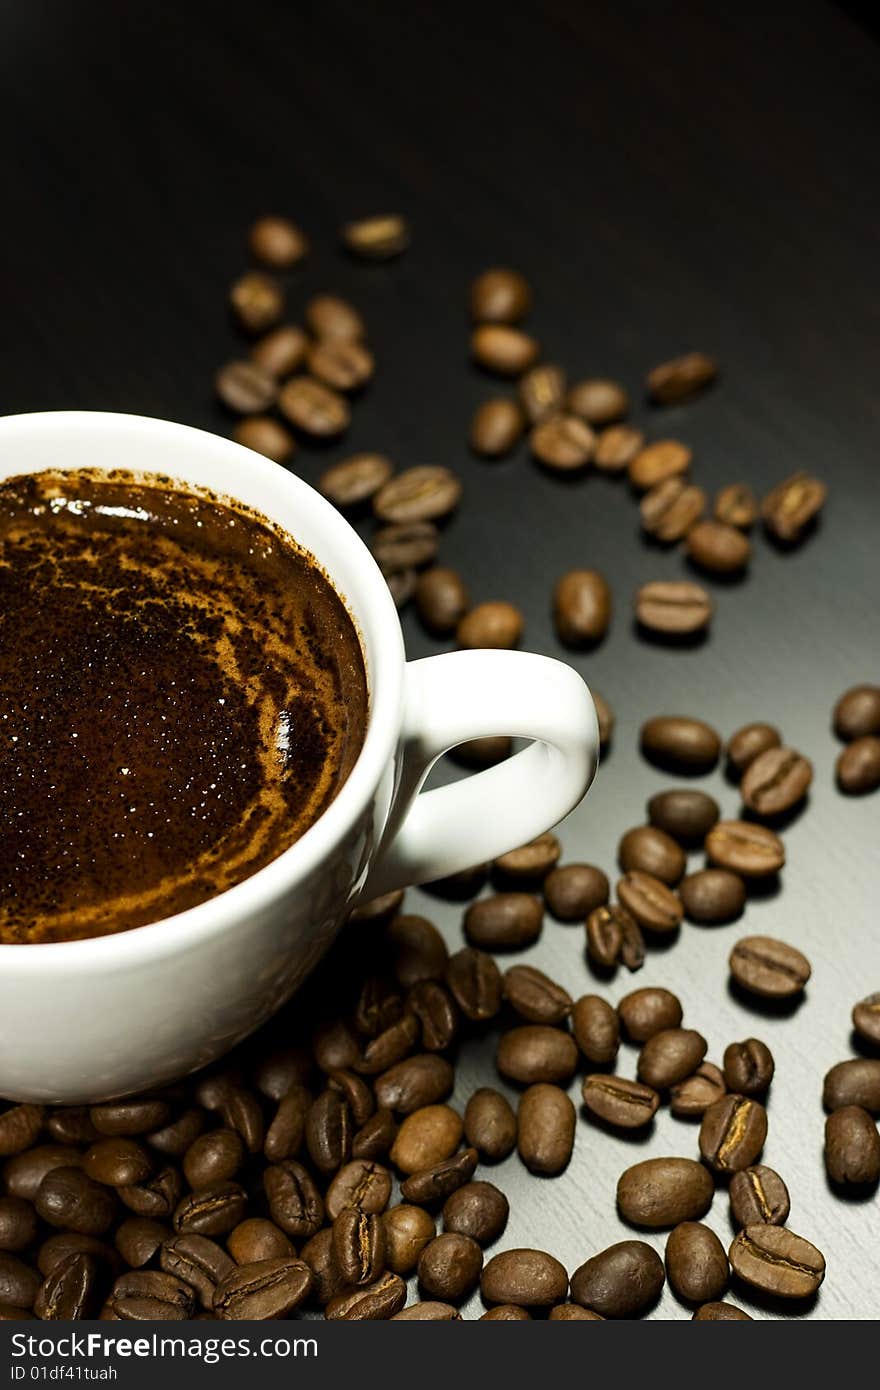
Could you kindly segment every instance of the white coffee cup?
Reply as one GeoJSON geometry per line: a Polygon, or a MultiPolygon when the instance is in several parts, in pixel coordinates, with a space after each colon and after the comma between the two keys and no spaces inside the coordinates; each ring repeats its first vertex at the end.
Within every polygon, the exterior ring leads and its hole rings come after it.
{"type": "Polygon", "coordinates": [[[369,723],[360,756],[338,796],[295,844],[249,878],[214,898],[162,921],[105,937],[60,943],[0,946],[0,1096],[52,1104],[94,1101],[161,1084],[209,1062],[265,1021],[301,985],[356,901],[454,873],[517,846],[553,825],[578,803],[592,781],[598,757],[598,724],[587,686],[568,665],[536,655],[505,651],[462,651],[406,663],[398,616],[381,573],[355,531],[318,493],[288,471],[228,440],[178,424],[120,414],[58,412],[0,419],[0,479],[48,469],[115,468],[169,476],[237,499],[279,523],[324,566],[347,605],[362,637],[370,694],[369,723]],[[536,741],[506,761],[452,785],[420,792],[431,766],[442,753],[463,741],[503,733],[536,741]]]}

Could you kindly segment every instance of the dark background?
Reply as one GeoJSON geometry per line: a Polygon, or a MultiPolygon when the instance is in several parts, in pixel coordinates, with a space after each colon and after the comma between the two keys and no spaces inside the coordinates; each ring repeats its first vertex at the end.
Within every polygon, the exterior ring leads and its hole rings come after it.
{"type": "MultiPolygon", "coordinates": [[[[230,426],[211,396],[214,368],[237,351],[224,304],[228,284],[246,265],[245,228],[264,211],[292,215],[313,238],[313,256],[289,278],[291,316],[319,289],[347,293],[366,315],[380,368],[344,442],[328,451],[302,450],[291,466],[312,481],[329,461],[363,448],[386,450],[399,464],[444,463],[461,473],[467,496],[443,540],[443,559],[464,572],[475,599],[509,597],[525,609],[527,647],[563,657],[547,615],[552,582],[569,566],[599,567],[615,587],[613,631],[595,654],[571,659],[617,710],[616,741],[589,798],[561,831],[567,855],[613,867],[618,834],[642,818],[645,798],[669,781],[637,756],[637,727],[653,712],[708,717],[725,736],[749,718],[770,719],[816,763],[808,810],[789,827],[783,892],[749,905],[743,924],[712,930],[686,926],[676,947],[601,988],[614,1001],[637,984],[666,983],[682,995],[687,1023],[705,1032],[715,1061],[732,1038],[764,1036],[777,1056],[766,1156],[792,1188],[791,1226],[825,1250],[829,1277],[806,1317],[875,1317],[880,1256],[878,1202],[843,1202],[828,1191],[821,1162],[821,1074],[850,1051],[849,1007],[880,982],[876,920],[878,799],[847,800],[834,791],[830,706],[848,684],[878,679],[877,592],[880,56],[858,16],[827,5],[543,4],[287,4],[5,3],[1,8],[0,99],[5,195],[0,234],[5,412],[74,407],[154,414],[223,432],[230,426]],[[645,546],[626,484],[597,477],[566,485],[536,470],[524,449],[500,465],[474,460],[464,443],[474,405],[498,388],[468,364],[467,283],[492,263],[519,267],[535,286],[531,326],[546,354],[573,374],[618,376],[633,392],[634,416],[653,436],[676,435],[694,447],[694,478],[709,490],[740,479],[763,491],[801,467],[825,479],[830,497],[821,528],[795,553],[782,555],[757,535],[748,579],[717,590],[712,635],[701,649],[671,650],[640,642],[629,623],[632,590],[648,578],[684,575],[683,558],[645,546]],[[726,955],[745,931],[774,934],[804,947],[815,967],[805,1001],[789,1017],[765,1016],[727,994],[726,955]],[[724,376],[715,390],[688,406],[653,413],[642,404],[644,372],[656,362],[693,347],[717,354],[724,376]],[[338,227],[350,217],[400,210],[413,224],[413,249],[397,264],[354,265],[338,251],[338,227]]],[[[696,1153],[696,1131],[664,1112],[644,1143],[611,1138],[581,1122],[572,1167],[546,1188],[509,1159],[498,1175],[515,1208],[503,1243],[551,1248],[571,1267],[627,1232],[614,1213],[614,1181],[624,1165],[650,1153],[696,1153]]],[[[548,922],[541,942],[526,954],[578,994],[592,988],[580,931],[548,922]]],[[[488,1045],[465,1053],[457,1100],[493,1078],[488,1045]]],[[[460,908],[411,894],[458,945],[460,908]]],[[[439,650],[408,614],[404,623],[411,656],[439,650]]],[[[738,797],[719,771],[704,782],[735,815],[738,797]]],[[[709,1222],[729,1239],[726,1199],[718,1195],[709,1222]]],[[[655,1316],[690,1316],[667,1292],[655,1316]]],[[[632,1074],[636,1054],[624,1048],[619,1068],[632,1074]]]]}

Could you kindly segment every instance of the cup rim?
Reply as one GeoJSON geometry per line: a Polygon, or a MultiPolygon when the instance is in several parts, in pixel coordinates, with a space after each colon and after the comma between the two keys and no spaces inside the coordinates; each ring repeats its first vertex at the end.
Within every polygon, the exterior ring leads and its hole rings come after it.
{"type": "MultiPolygon", "coordinates": [[[[370,551],[348,522],[316,489],[278,464],[236,442],[198,428],[153,417],[115,412],[70,410],[25,413],[0,417],[0,446],[11,452],[16,439],[49,429],[66,436],[107,431],[153,435],[158,450],[182,440],[260,478],[268,488],[278,488],[297,495],[299,511],[307,518],[307,529],[325,531],[347,548],[347,563],[354,572],[357,597],[353,600],[337,586],[331,567],[322,565],[359,631],[368,680],[369,712],[365,738],[354,767],[334,799],[297,841],[246,879],[188,909],[143,925],[106,935],[56,942],[2,944],[0,958],[3,966],[36,973],[54,966],[76,971],[120,967],[196,946],[233,928],[245,913],[258,914],[282,894],[314,871],[368,806],[397,745],[402,715],[405,655],[402,631],[390,591],[370,551]],[[364,647],[373,649],[369,662],[364,647]]],[[[156,472],[192,486],[185,465],[179,472],[157,461],[156,472]]],[[[0,479],[38,471],[28,467],[18,468],[0,460],[0,479]]],[[[243,502],[232,489],[218,488],[218,493],[243,502]]],[[[254,506],[271,520],[279,520],[267,506],[254,506]]],[[[56,466],[65,469],[63,457],[56,466]]],[[[298,542],[310,553],[307,542],[298,542]]]]}

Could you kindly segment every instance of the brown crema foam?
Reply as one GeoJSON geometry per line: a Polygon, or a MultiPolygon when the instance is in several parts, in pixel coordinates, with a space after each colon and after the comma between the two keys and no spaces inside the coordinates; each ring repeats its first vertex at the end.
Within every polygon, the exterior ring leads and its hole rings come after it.
{"type": "Polygon", "coordinates": [[[357,632],[339,596],[314,561],[274,524],[237,504],[183,490],[169,478],[87,470],[21,476],[0,484],[0,779],[4,801],[0,827],[0,943],[38,943],[98,936],[154,922],[208,899],[248,877],[294,843],[331,802],[351,770],[363,744],[368,714],[366,673],[357,632]]]}

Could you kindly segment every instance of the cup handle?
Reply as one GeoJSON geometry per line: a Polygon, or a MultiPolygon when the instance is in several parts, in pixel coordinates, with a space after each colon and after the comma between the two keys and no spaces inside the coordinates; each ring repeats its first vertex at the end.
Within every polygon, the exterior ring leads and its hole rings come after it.
{"type": "Polygon", "coordinates": [[[408,663],[397,787],[379,851],[360,896],[365,901],[397,889],[438,879],[491,859],[534,838],[562,819],[584,797],[597,768],[599,740],[596,710],[586,684],[572,668],[559,661],[530,653],[476,649],[445,654],[408,663]],[[434,762],[451,748],[468,740],[501,734],[533,739],[532,745],[502,763],[450,785],[422,793],[421,788],[434,762]]]}

